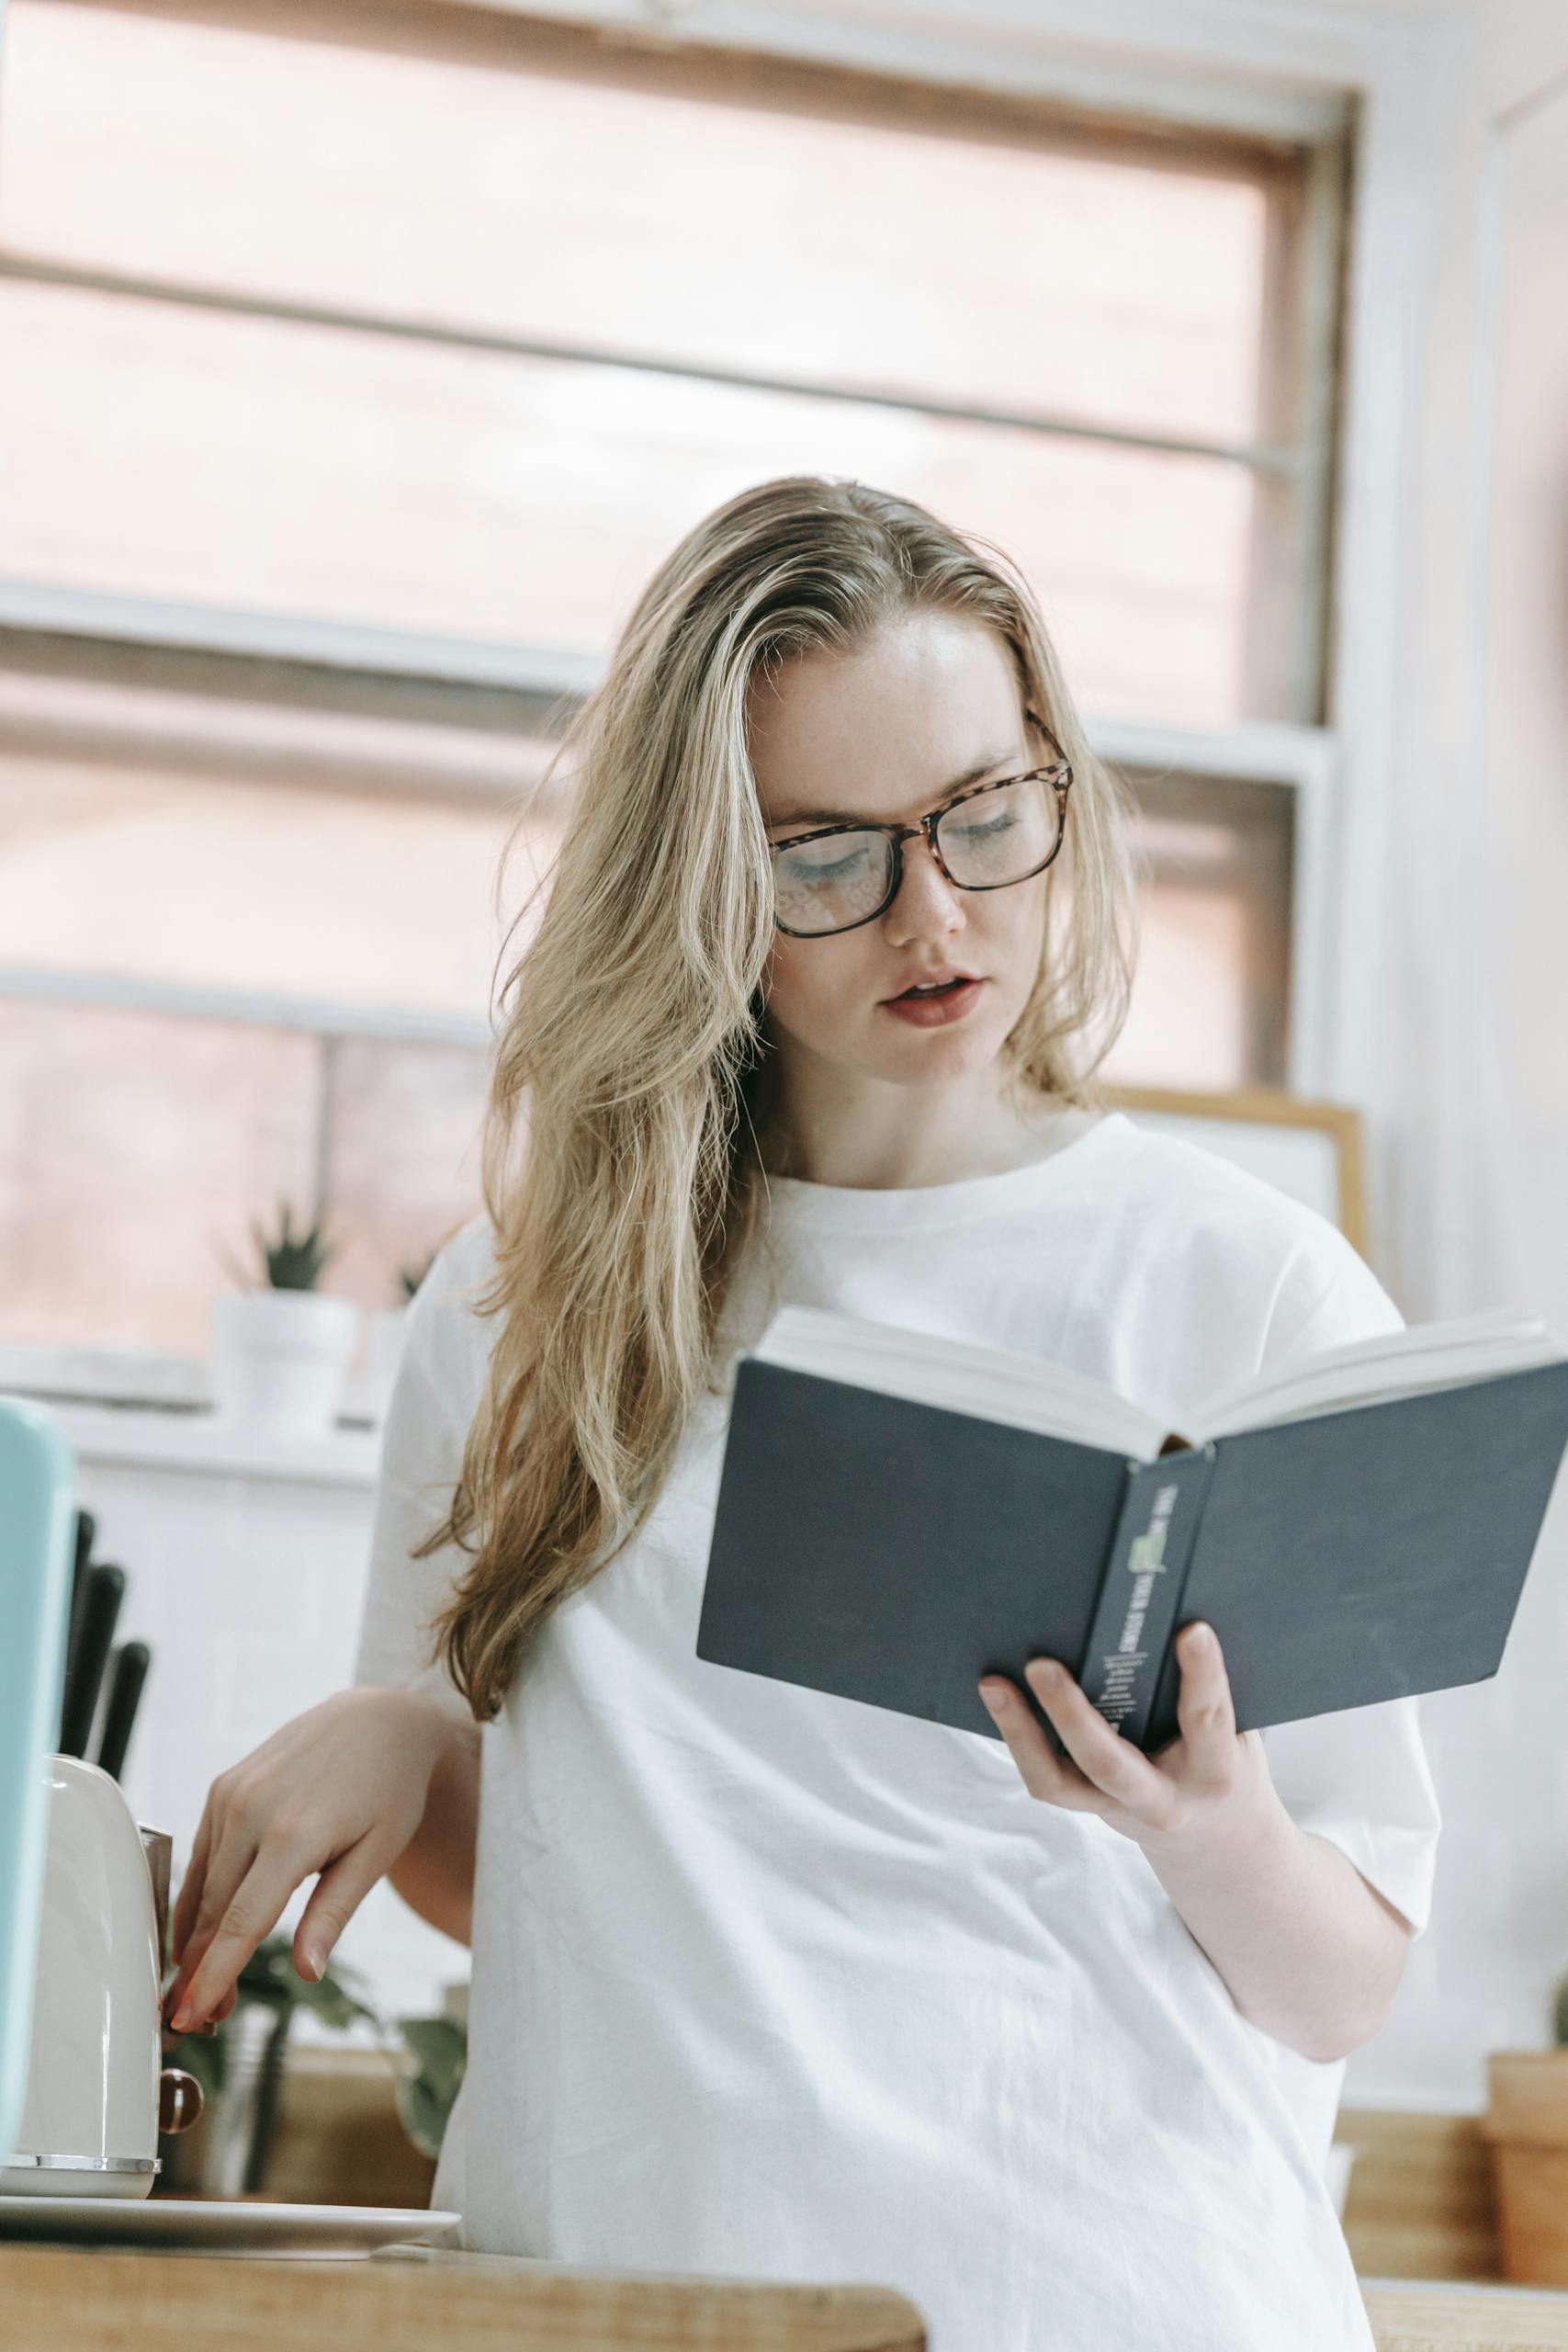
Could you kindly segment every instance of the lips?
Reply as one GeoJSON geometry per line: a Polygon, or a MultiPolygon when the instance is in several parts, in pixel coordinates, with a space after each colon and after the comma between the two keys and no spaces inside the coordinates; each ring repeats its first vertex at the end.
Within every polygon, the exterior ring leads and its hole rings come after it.
{"type": "Polygon", "coordinates": [[[956,977],[951,984],[924,991],[911,989],[876,1007],[905,1026],[921,1030],[944,1030],[966,1020],[978,1001],[980,989],[988,984],[982,978],[956,977]]]}
{"type": "Polygon", "coordinates": [[[897,994],[884,1001],[890,1002],[900,1001],[912,995],[930,995],[953,984],[975,980],[980,976],[954,969],[946,969],[942,971],[920,975],[897,994]]]}

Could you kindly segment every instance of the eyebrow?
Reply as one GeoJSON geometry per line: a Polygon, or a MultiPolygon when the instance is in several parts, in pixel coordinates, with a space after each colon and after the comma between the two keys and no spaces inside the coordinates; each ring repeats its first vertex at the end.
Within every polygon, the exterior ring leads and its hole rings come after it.
{"type": "MultiPolygon", "coordinates": [[[[768,830],[818,824],[872,824],[882,821],[860,812],[826,808],[804,808],[766,820],[768,830]]],[[[948,797],[987,776],[993,770],[1015,759],[1018,755],[1016,749],[1010,748],[1006,752],[981,761],[950,782],[937,795],[938,801],[948,797]]]]}

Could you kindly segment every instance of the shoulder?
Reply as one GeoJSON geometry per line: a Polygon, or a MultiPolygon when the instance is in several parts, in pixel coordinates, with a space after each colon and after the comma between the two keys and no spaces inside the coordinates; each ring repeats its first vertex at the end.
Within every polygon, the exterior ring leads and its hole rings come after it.
{"type": "Polygon", "coordinates": [[[422,1369],[441,1394],[467,1401],[469,1391],[477,1397],[500,1318],[479,1311],[497,1272],[494,1230],[487,1212],[480,1211],[463,1224],[442,1243],[409,1307],[403,1358],[422,1369]]]}
{"type": "Polygon", "coordinates": [[[1125,1182],[1142,1209],[1193,1227],[1232,1233],[1239,1243],[1289,1255],[1300,1250],[1313,1251],[1327,1264],[1353,1249],[1342,1232],[1326,1216],[1223,1153],[1124,1114],[1130,1134],[1122,1154],[1125,1182]]]}
{"type": "Polygon", "coordinates": [[[1242,1295],[1266,1316],[1265,1362],[1301,1343],[1325,1346],[1403,1327],[1403,1317],[1364,1259],[1332,1218],[1216,1150],[1129,1119],[1136,1138],[1122,1154],[1130,1209],[1140,1231],[1168,1250],[1201,1292],[1217,1304],[1242,1295]]]}
{"type": "Polygon", "coordinates": [[[480,1288],[493,1278],[496,1270],[495,1232],[488,1212],[480,1210],[458,1227],[441,1245],[426,1277],[426,1284],[434,1283],[441,1295],[449,1299],[454,1293],[480,1288]]]}

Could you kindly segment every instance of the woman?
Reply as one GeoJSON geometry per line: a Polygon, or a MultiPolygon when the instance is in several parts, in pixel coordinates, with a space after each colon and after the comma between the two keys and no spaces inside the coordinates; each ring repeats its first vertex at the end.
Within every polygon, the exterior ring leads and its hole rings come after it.
{"type": "Polygon", "coordinates": [[[1206,1390],[1302,1351],[1400,1327],[1398,1311],[1336,1227],[1231,1164],[1108,1111],[1093,1074],[1127,1012],[1128,806],[1088,750],[1030,594],[1007,562],[909,503],[858,484],[791,478],[739,495],[688,536],[648,587],[573,734],[575,810],[538,925],[503,989],[485,1159],[486,1208],[446,1248],[417,1298],[388,1425],[356,1686],[297,1720],[213,1785],[176,1910],[177,2002],[222,2015],[242,1960],[315,1871],[295,1948],[308,1974],[384,1871],[424,1917],[473,1942],[469,2064],[435,2183],[473,2246],[595,2266],[891,2284],[919,2305],[937,2352],[1082,2352],[1110,2337],[1155,2352],[1325,2352],[1372,2344],[1324,2171],[1345,2054],[1381,2023],[1426,1912],[1438,1820],[1412,1701],[1237,1736],[1221,1657],[1182,1634],[1182,1736],[1151,1759],[1119,1738],[1076,1687],[1029,1676],[1069,1752],[1059,1764],[1015,1686],[997,1699],[997,1740],[699,1661],[694,1645],[735,1357],[790,1300],[1069,1361],[1171,1419],[1206,1390]]]}

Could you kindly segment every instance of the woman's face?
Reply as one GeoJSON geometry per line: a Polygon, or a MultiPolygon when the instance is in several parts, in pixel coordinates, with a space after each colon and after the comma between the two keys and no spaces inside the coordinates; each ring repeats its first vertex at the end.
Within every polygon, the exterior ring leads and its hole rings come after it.
{"type": "MultiPolygon", "coordinates": [[[[913,822],[968,783],[998,781],[1038,765],[1048,753],[1026,723],[1010,650],[993,629],[946,613],[908,614],[850,653],[816,652],[753,682],[750,707],[750,751],[770,840],[840,820],[913,822]]],[[[842,1073],[919,1087],[970,1076],[993,1061],[1031,993],[1042,958],[1047,871],[1001,889],[965,891],[945,879],[925,838],[905,841],[901,886],[883,914],[849,931],[805,939],[777,931],[764,983],[769,1031],[787,1063],[792,1052],[842,1073]],[[958,1016],[929,1026],[891,1005],[912,984],[955,969],[977,979],[958,1016]]]]}

